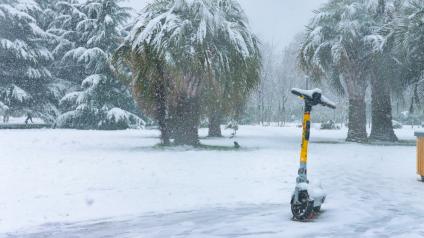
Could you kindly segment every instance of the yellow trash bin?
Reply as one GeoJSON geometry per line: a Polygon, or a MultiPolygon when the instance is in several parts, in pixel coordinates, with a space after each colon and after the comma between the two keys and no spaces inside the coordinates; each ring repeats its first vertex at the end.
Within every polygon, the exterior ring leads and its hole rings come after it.
{"type": "Polygon", "coordinates": [[[416,132],[415,135],[417,138],[417,172],[419,176],[421,176],[422,181],[424,181],[424,131],[422,132],[416,132]]]}

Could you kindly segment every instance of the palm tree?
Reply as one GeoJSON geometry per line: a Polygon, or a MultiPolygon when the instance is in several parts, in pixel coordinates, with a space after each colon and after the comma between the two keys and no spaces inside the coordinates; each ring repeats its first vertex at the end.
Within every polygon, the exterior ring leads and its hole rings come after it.
{"type": "Polygon", "coordinates": [[[394,56],[401,62],[402,68],[401,73],[402,73],[401,77],[403,85],[408,86],[412,85],[415,96],[413,100],[417,101],[424,100],[424,73],[424,46],[422,43],[424,40],[424,0],[410,0],[399,6],[400,10],[397,11],[397,14],[391,25],[388,26],[389,30],[389,34],[394,42],[394,56]]]}
{"type": "MultiPolygon", "coordinates": [[[[247,18],[236,0],[154,0],[144,9],[134,25],[131,33],[125,42],[116,53],[114,62],[118,70],[128,65],[131,70],[133,91],[134,95],[144,110],[157,119],[161,130],[162,143],[168,144],[171,134],[175,137],[175,144],[186,144],[195,145],[199,144],[198,135],[198,126],[201,114],[201,99],[204,95],[205,87],[224,89],[223,85],[229,80],[234,80],[234,85],[243,84],[236,78],[222,76],[231,73],[239,74],[251,66],[250,62],[258,59],[258,42],[255,36],[249,31],[247,18]]],[[[251,82],[245,78],[243,82],[251,82]]],[[[257,70],[260,64],[255,64],[257,70]]],[[[247,90],[241,89],[243,93],[247,90]]]]}
{"type": "Polygon", "coordinates": [[[374,14],[369,14],[370,8],[377,7],[367,0],[332,0],[316,12],[315,16],[309,25],[307,33],[300,51],[300,64],[303,70],[313,78],[318,80],[323,79],[327,80],[341,92],[347,94],[349,101],[349,128],[347,141],[362,142],[367,141],[365,103],[365,96],[368,79],[367,68],[370,55],[369,48],[365,42],[365,37],[371,34],[374,14]]]}
{"type": "Polygon", "coordinates": [[[384,0],[379,0],[377,5],[372,5],[373,7],[369,9],[370,14],[374,14],[374,26],[369,26],[375,29],[371,34],[365,37],[365,41],[370,48],[370,56],[367,62],[369,62],[368,72],[370,80],[372,95],[371,109],[372,113],[372,124],[370,136],[370,140],[387,141],[396,142],[398,139],[394,132],[392,118],[391,91],[398,87],[393,87],[399,80],[399,74],[400,68],[398,62],[392,57],[393,41],[387,35],[386,27],[393,19],[393,15],[396,10],[396,8],[392,1],[384,0]]]}

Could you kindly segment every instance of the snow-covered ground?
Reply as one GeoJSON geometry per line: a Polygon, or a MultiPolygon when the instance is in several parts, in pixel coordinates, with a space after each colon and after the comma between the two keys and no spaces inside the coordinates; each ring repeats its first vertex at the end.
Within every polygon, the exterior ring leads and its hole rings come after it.
{"type": "MultiPolygon", "coordinates": [[[[149,130],[107,131],[43,130],[5,130],[0,132],[0,237],[123,237],[127,238],[174,237],[208,238],[217,237],[416,237],[424,237],[424,184],[417,181],[416,170],[416,151],[414,146],[375,146],[343,143],[346,131],[324,131],[313,129],[310,150],[309,177],[315,184],[319,180],[328,193],[327,201],[319,218],[309,223],[292,222],[289,202],[296,178],[300,143],[300,128],[294,127],[252,127],[240,127],[237,139],[203,139],[203,144],[219,146],[202,149],[184,148],[168,149],[156,148],[158,132],[149,130]],[[234,140],[238,141],[242,147],[239,151],[230,149],[234,140]]],[[[414,141],[413,130],[408,128],[396,131],[402,140],[414,141]]]]}

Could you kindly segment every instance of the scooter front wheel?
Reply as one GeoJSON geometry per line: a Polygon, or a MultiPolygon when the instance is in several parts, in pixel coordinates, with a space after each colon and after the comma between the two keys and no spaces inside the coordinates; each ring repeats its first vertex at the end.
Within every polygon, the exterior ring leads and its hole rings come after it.
{"type": "Polygon", "coordinates": [[[312,217],[314,209],[314,201],[309,200],[309,195],[307,191],[300,191],[298,195],[298,201],[296,202],[294,201],[294,197],[292,198],[291,205],[291,209],[293,216],[295,220],[303,221],[312,217]]]}

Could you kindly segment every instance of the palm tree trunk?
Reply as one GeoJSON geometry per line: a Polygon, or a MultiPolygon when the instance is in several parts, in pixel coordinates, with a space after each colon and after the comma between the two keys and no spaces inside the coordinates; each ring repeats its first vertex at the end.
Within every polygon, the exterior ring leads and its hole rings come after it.
{"type": "Polygon", "coordinates": [[[209,117],[209,126],[208,137],[222,137],[221,126],[222,118],[222,114],[219,112],[213,112],[209,117]]]}
{"type": "Polygon", "coordinates": [[[161,132],[161,141],[163,145],[168,146],[170,145],[170,136],[168,124],[167,119],[167,109],[165,91],[165,86],[163,85],[163,81],[161,81],[157,87],[156,90],[157,99],[156,107],[157,121],[158,119],[159,128],[161,132]]]}
{"type": "Polygon", "coordinates": [[[200,117],[200,106],[198,98],[189,98],[184,96],[180,96],[177,105],[174,116],[173,114],[175,124],[174,143],[177,145],[187,145],[198,146],[200,143],[198,135],[198,129],[200,117]]]}
{"type": "Polygon", "coordinates": [[[366,119],[366,106],[365,99],[366,85],[366,81],[358,77],[353,77],[346,81],[349,97],[349,114],[348,131],[348,135],[346,141],[351,142],[357,142],[362,143],[367,142],[366,119]]]}
{"type": "Polygon", "coordinates": [[[346,140],[346,141],[351,142],[358,142],[362,143],[367,141],[366,122],[366,110],[365,97],[363,98],[359,98],[349,99],[349,113],[348,132],[348,136],[346,140]]]}
{"type": "Polygon", "coordinates": [[[372,125],[370,137],[371,140],[388,141],[393,142],[398,141],[398,139],[394,132],[392,121],[392,111],[390,90],[387,79],[386,81],[378,77],[374,77],[371,81],[372,93],[372,125]]]}
{"type": "Polygon", "coordinates": [[[165,75],[162,67],[161,66],[160,62],[156,62],[156,68],[159,74],[160,78],[155,86],[155,92],[156,98],[155,96],[156,104],[156,115],[159,126],[161,133],[161,139],[162,145],[166,146],[170,146],[170,129],[167,116],[168,112],[167,98],[166,94],[167,90],[165,83],[165,75]]]}

